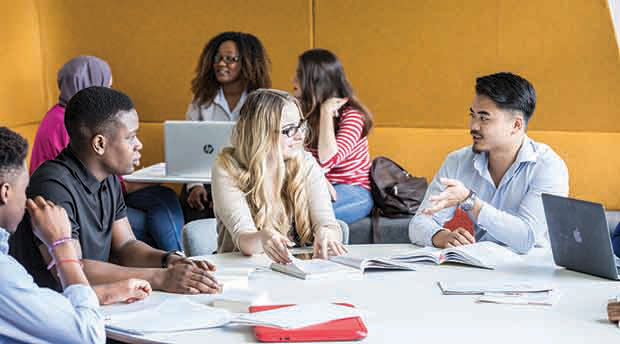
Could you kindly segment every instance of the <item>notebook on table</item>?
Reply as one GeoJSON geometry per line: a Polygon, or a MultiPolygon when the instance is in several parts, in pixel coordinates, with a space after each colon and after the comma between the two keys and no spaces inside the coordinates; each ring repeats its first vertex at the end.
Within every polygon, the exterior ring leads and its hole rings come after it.
{"type": "MultiPolygon", "coordinates": [[[[305,342],[328,341],[351,341],[360,340],[366,338],[368,331],[365,325],[360,317],[349,318],[330,321],[325,323],[296,329],[287,329],[259,326],[254,327],[255,337],[262,342],[305,342]]],[[[267,306],[250,306],[250,313],[265,311],[285,307],[289,307],[294,305],[271,305],[267,306]]],[[[338,305],[349,307],[354,307],[353,305],[342,303],[338,303],[338,305]]]]}
{"type": "Polygon", "coordinates": [[[282,264],[273,262],[270,266],[272,270],[287,274],[302,279],[308,280],[334,278],[342,277],[353,278],[361,278],[362,274],[360,270],[347,266],[333,262],[329,260],[319,259],[305,259],[308,257],[301,259],[291,255],[290,258],[292,263],[282,264]]]}

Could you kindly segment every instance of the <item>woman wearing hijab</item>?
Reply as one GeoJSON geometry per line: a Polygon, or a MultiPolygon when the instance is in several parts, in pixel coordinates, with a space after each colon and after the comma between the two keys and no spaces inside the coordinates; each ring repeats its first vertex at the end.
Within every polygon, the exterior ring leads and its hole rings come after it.
{"type": "MultiPolygon", "coordinates": [[[[42,120],[35,137],[30,164],[30,175],[45,161],[54,159],[69,142],[69,137],[64,125],[64,119],[65,107],[73,95],[85,88],[93,86],[111,87],[112,81],[111,69],[105,61],[93,56],[78,56],[67,62],[58,72],[57,81],[60,92],[59,102],[50,109],[42,120]]],[[[122,185],[126,188],[125,201],[128,208],[128,217],[133,231],[137,238],[157,248],[168,251],[182,251],[181,232],[184,224],[182,211],[176,193],[170,189],[156,184],[139,184],[123,182],[122,185]]]]}

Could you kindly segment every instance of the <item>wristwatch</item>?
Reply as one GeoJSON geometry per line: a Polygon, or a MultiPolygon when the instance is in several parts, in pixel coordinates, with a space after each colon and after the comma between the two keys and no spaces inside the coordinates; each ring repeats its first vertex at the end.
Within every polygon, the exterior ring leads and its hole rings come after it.
{"type": "Polygon", "coordinates": [[[162,256],[161,263],[162,268],[167,268],[168,266],[167,262],[169,257],[172,255],[176,255],[182,257],[186,257],[186,256],[183,252],[175,250],[171,250],[173,251],[169,251],[162,256]]]}
{"type": "Polygon", "coordinates": [[[468,212],[472,210],[478,197],[476,193],[472,190],[470,190],[469,194],[464,200],[459,203],[459,208],[466,212],[468,212]]]}

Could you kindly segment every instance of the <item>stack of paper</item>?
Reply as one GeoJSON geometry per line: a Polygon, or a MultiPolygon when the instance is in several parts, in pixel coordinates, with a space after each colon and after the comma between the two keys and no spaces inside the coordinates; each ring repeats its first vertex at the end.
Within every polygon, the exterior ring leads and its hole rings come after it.
{"type": "Polygon", "coordinates": [[[241,314],[208,306],[194,301],[187,297],[174,297],[166,300],[154,307],[148,307],[139,311],[115,315],[106,319],[106,327],[111,330],[126,334],[141,335],[212,328],[233,324],[252,326],[263,326],[290,329],[300,328],[319,324],[335,320],[362,316],[360,309],[328,303],[302,304],[260,312],[241,314]]]}
{"type": "Polygon", "coordinates": [[[270,304],[270,299],[266,292],[260,292],[248,289],[224,289],[223,293],[216,295],[212,305],[213,307],[226,309],[232,312],[241,313],[247,313],[250,306],[270,304]]]}
{"type": "Polygon", "coordinates": [[[289,329],[301,328],[319,324],[335,320],[358,317],[363,315],[363,311],[357,308],[330,303],[317,303],[315,304],[301,304],[288,307],[283,307],[270,310],[253,313],[243,314],[234,320],[235,323],[246,324],[254,326],[256,325],[289,329]]]}
{"type": "Polygon", "coordinates": [[[234,317],[232,313],[226,310],[210,307],[203,304],[191,301],[188,297],[181,297],[179,298],[169,298],[153,308],[149,308],[136,312],[115,315],[106,321],[106,327],[110,329],[125,333],[141,335],[160,332],[170,332],[201,329],[223,326],[231,322],[234,317]]]}
{"type": "Polygon", "coordinates": [[[511,293],[529,293],[544,292],[553,290],[552,286],[548,284],[538,284],[526,282],[518,282],[506,281],[504,282],[439,282],[438,284],[444,295],[481,295],[487,293],[511,293]]]}
{"type": "Polygon", "coordinates": [[[438,284],[444,295],[482,295],[476,300],[479,302],[510,304],[552,305],[556,303],[559,298],[559,294],[550,284],[514,281],[507,281],[503,282],[439,282],[438,284]]]}
{"type": "Polygon", "coordinates": [[[496,303],[503,304],[530,305],[544,305],[553,306],[559,298],[559,294],[557,291],[549,290],[550,291],[536,292],[508,293],[486,293],[478,298],[478,302],[496,303]]]}
{"type": "Polygon", "coordinates": [[[223,290],[232,289],[247,289],[249,286],[249,275],[256,269],[252,268],[223,268],[220,270],[218,270],[212,273],[219,283],[223,284],[223,290]]]}

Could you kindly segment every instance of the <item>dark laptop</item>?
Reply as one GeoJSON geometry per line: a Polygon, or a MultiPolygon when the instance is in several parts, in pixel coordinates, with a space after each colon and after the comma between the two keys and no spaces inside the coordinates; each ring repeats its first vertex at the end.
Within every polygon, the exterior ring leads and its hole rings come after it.
{"type": "Polygon", "coordinates": [[[542,199],[549,232],[551,246],[555,263],[568,269],[616,280],[619,279],[617,263],[613,251],[605,212],[602,204],[547,194],[542,194],[542,199]]]}

